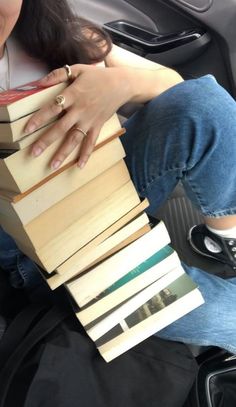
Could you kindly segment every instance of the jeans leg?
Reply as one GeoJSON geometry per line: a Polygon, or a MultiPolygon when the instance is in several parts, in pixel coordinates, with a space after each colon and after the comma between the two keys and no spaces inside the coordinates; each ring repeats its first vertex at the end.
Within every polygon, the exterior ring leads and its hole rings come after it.
{"type": "Polygon", "coordinates": [[[215,80],[210,74],[199,79],[186,81],[173,87],[151,101],[125,122],[127,133],[121,138],[126,152],[126,161],[135,185],[140,195],[149,199],[150,205],[148,212],[153,215],[156,208],[166,200],[180,179],[187,195],[195,206],[206,216],[222,216],[236,213],[236,104],[234,100],[215,80]]]}
{"type": "Polygon", "coordinates": [[[42,283],[43,279],[40,274],[38,266],[18,249],[16,244],[12,238],[0,227],[0,267],[8,274],[9,280],[12,286],[16,288],[33,288],[38,285],[42,283]]]}
{"type": "MultiPolygon", "coordinates": [[[[147,104],[130,118],[126,121],[125,126],[127,130],[126,134],[121,138],[126,152],[126,161],[135,185],[140,195],[149,199],[150,205],[148,211],[152,216],[159,205],[164,203],[180,179],[187,195],[195,206],[206,216],[222,216],[236,213],[236,104],[234,100],[215,80],[212,76],[208,75],[199,79],[187,81],[175,86],[147,104]]],[[[236,291],[236,278],[229,280],[224,280],[200,270],[183,265],[186,271],[199,286],[206,303],[156,334],[160,337],[200,345],[215,345],[236,353],[236,309],[235,305],[236,291]]]]}
{"type": "Polygon", "coordinates": [[[157,333],[156,335],[164,339],[173,340],[196,345],[218,346],[236,354],[236,309],[235,305],[236,291],[236,278],[225,280],[213,275],[211,275],[199,269],[183,265],[184,269],[198,285],[201,292],[205,300],[204,304],[157,333]]]}

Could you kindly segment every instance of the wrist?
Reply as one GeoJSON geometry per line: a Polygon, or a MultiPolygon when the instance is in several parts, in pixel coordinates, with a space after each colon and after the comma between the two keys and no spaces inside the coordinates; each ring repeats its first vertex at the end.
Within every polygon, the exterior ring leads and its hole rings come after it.
{"type": "Polygon", "coordinates": [[[122,104],[124,104],[130,101],[136,97],[137,91],[136,86],[134,86],[134,79],[133,70],[128,67],[118,67],[116,68],[111,68],[116,70],[116,72],[114,76],[116,81],[117,81],[117,88],[120,93],[123,100],[122,99],[122,104]]]}

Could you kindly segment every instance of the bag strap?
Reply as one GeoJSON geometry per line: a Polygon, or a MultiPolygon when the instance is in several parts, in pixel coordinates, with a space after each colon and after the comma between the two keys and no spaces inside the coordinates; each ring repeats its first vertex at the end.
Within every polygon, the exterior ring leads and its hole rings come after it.
{"type": "Polygon", "coordinates": [[[44,337],[49,333],[61,322],[68,316],[68,310],[60,309],[54,306],[43,316],[17,347],[8,359],[3,367],[0,372],[0,407],[4,407],[5,402],[8,391],[11,383],[19,367],[23,360],[31,349],[44,337]]]}
{"type": "Polygon", "coordinates": [[[1,369],[5,364],[8,359],[27,333],[31,326],[34,320],[39,317],[39,316],[43,311],[45,312],[47,308],[43,305],[37,305],[33,304],[28,307],[22,310],[15,318],[9,326],[3,336],[0,343],[0,363],[1,369]]]}

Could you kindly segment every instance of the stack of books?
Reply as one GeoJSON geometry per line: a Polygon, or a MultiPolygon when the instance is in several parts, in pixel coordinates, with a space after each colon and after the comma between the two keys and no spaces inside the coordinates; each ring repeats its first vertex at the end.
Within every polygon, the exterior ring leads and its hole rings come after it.
{"type": "Polygon", "coordinates": [[[98,137],[94,152],[83,170],[77,169],[76,160],[79,152],[78,148],[73,151],[59,170],[53,170],[50,166],[51,159],[64,139],[57,140],[40,156],[35,158],[30,155],[32,143],[54,123],[49,123],[44,127],[29,135],[24,133],[24,128],[33,112],[62,92],[66,85],[65,83],[41,89],[36,82],[0,94],[0,210],[0,223],[6,232],[12,236],[21,250],[41,267],[41,271],[50,287],[54,289],[64,283],[78,307],[76,315],[106,361],[111,360],[170,323],[203,303],[203,299],[197,287],[185,273],[181,266],[177,255],[169,245],[170,239],[167,231],[162,221],[152,229],[145,211],[148,205],[147,200],[141,201],[133,184],[124,161],[125,153],[119,138],[124,133],[116,113],[105,123],[98,137]]]}

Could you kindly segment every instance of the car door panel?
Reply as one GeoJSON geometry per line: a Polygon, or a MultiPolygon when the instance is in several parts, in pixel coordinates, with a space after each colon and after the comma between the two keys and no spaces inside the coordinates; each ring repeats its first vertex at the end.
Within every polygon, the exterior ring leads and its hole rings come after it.
{"type": "MultiPolygon", "coordinates": [[[[236,56],[235,28],[236,0],[144,0],[70,0],[78,13],[100,24],[109,23],[119,20],[127,21],[154,33],[165,35],[191,30],[201,30],[206,34],[190,43],[159,52],[143,52],[135,45],[131,45],[132,51],[143,55],[147,58],[176,68],[185,78],[197,77],[209,73],[213,74],[217,79],[232,95],[236,96],[236,56]],[[221,19],[224,14],[224,21],[221,19]]],[[[120,45],[128,45],[120,40],[120,45]]]]}
{"type": "Polygon", "coordinates": [[[156,28],[155,24],[152,20],[146,13],[141,11],[131,4],[130,4],[124,0],[73,0],[69,0],[69,1],[73,8],[78,14],[87,18],[97,23],[102,25],[107,22],[114,20],[121,19],[127,19],[132,22],[136,22],[137,23],[155,30],[156,28]]]}

